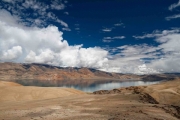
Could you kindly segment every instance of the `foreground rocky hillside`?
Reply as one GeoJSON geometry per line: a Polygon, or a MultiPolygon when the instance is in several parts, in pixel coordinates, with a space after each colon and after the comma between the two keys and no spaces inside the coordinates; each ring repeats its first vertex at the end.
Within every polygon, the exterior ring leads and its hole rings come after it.
{"type": "Polygon", "coordinates": [[[84,120],[180,120],[180,79],[164,82],[155,85],[145,86],[130,87],[124,88],[119,88],[107,91],[108,90],[97,91],[92,94],[87,94],[80,91],[75,90],[66,88],[57,88],[26,87],[15,83],[5,82],[0,81],[0,95],[3,96],[0,100],[0,119],[5,120],[45,120],[84,120]]]}
{"type": "Polygon", "coordinates": [[[102,90],[93,92],[93,94],[97,94],[101,95],[106,94],[136,94],[140,95],[141,100],[145,100],[143,101],[148,102],[154,104],[166,104],[180,106],[180,79],[175,79],[177,80],[168,81],[157,84],[146,86],[135,86],[120,88],[115,89],[111,90],[102,90]]]}
{"type": "Polygon", "coordinates": [[[0,80],[45,80],[83,80],[87,79],[100,80],[145,80],[149,81],[158,80],[172,79],[178,76],[179,75],[169,74],[149,75],[141,75],[141,76],[130,74],[110,73],[97,70],[88,68],[69,68],[71,67],[65,68],[59,67],[41,64],[29,64],[11,63],[0,63],[0,80]]]}

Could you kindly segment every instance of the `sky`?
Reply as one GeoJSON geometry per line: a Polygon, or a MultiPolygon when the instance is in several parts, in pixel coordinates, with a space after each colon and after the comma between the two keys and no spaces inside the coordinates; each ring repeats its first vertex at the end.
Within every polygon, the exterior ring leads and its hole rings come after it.
{"type": "Polygon", "coordinates": [[[85,67],[97,69],[109,72],[143,74],[166,73],[180,73],[180,4],[180,0],[0,0],[0,62],[31,63],[40,63],[63,67],[85,67]]]}

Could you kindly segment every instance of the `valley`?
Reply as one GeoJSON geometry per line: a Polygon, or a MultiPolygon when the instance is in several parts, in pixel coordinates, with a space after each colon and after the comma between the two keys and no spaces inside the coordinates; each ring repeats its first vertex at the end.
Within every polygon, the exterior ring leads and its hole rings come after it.
{"type": "Polygon", "coordinates": [[[28,119],[37,120],[51,119],[58,120],[89,120],[93,119],[100,120],[132,120],[136,119],[143,120],[161,120],[165,119],[176,120],[180,119],[180,81],[179,74],[166,74],[144,75],[123,74],[113,73],[109,73],[93,69],[85,68],[60,68],[53,66],[34,64],[3,63],[2,63],[0,63],[1,67],[0,68],[0,119],[5,120],[30,120],[28,119]],[[84,92],[73,88],[63,87],[60,85],[72,85],[91,86],[101,84],[105,86],[100,89],[89,92],[84,92]],[[109,84],[115,85],[114,87],[107,89],[109,84]],[[146,83],[150,82],[150,84],[141,84],[146,83]],[[130,84],[128,86],[124,83],[130,84]]]}

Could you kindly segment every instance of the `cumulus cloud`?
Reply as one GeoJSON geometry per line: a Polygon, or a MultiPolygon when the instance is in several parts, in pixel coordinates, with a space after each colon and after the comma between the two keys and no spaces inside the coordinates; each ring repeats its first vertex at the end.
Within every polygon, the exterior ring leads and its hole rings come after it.
{"type": "Polygon", "coordinates": [[[17,26],[17,25],[22,27],[22,25],[18,24],[18,22],[20,18],[18,16],[14,15],[12,15],[7,11],[3,9],[1,9],[0,12],[0,20],[2,21],[6,21],[9,25],[13,26],[17,26]]]}
{"type": "Polygon", "coordinates": [[[63,50],[60,55],[61,61],[62,64],[66,66],[71,66],[76,67],[74,66],[83,67],[87,67],[100,68],[104,66],[108,61],[107,57],[106,59],[108,52],[104,50],[103,50],[100,48],[95,47],[93,48],[82,48],[79,46],[80,47],[74,46],[76,47],[73,47],[63,50]]]}
{"type": "MultiPolygon", "coordinates": [[[[46,24],[49,19],[54,20],[61,24],[63,26],[62,30],[69,30],[68,25],[55,16],[53,13],[45,11],[48,9],[52,9],[52,6],[44,6],[42,4],[35,6],[29,6],[33,3],[26,2],[23,9],[37,9],[38,13],[37,14],[44,17],[39,17],[33,20],[26,15],[17,11],[11,13],[5,10],[0,10],[0,61],[2,62],[11,61],[9,62],[36,63],[42,63],[54,65],[58,66],[73,67],[89,67],[111,72],[132,73],[140,74],[147,73],[170,72],[180,72],[180,46],[179,48],[180,28],[174,28],[170,30],[156,30],[151,33],[148,33],[141,36],[132,36],[137,39],[141,39],[150,38],[155,40],[159,44],[156,46],[151,46],[146,44],[130,45],[125,45],[114,48],[102,49],[104,48],[96,47],[84,48],[83,45],[69,45],[67,41],[63,39],[63,32],[59,31],[57,27],[52,25],[44,26],[39,27],[39,24],[46,24]],[[24,21],[21,16],[26,16],[28,21],[24,21]],[[44,10],[39,10],[38,6],[43,6],[44,10]],[[42,19],[47,16],[47,19],[42,19]]],[[[124,39],[126,36],[116,36],[114,37],[106,37],[103,39],[109,40],[113,40],[124,39]]],[[[8,4],[15,4],[15,6],[19,5],[15,3],[8,2],[8,4]]],[[[16,8],[9,7],[10,11],[14,10],[16,8]]],[[[109,28],[105,28],[106,33],[109,28]]],[[[78,28],[79,28],[79,25],[74,25],[78,28]]],[[[53,7],[53,9],[61,9],[53,7]]],[[[32,15],[36,16],[36,14],[32,15]]]]}
{"type": "Polygon", "coordinates": [[[179,1],[178,3],[175,3],[169,6],[169,10],[171,11],[176,8],[180,6],[180,0],[179,1]]]}
{"type": "Polygon", "coordinates": [[[141,44],[139,45],[127,45],[121,46],[114,48],[113,47],[113,51],[110,51],[111,48],[108,48],[109,51],[114,53],[116,54],[110,54],[109,58],[109,62],[108,62],[107,66],[100,70],[102,70],[112,72],[128,73],[143,74],[157,73],[160,71],[158,71],[151,66],[146,60],[153,59],[159,59],[158,55],[158,48],[154,47],[155,46],[150,46],[146,44],[141,44]],[[142,66],[146,66],[147,67],[142,67],[142,66]]]}
{"type": "MultiPolygon", "coordinates": [[[[128,73],[142,74],[163,73],[180,72],[180,62],[179,64],[180,56],[180,46],[179,48],[180,40],[179,42],[180,34],[180,28],[172,28],[174,29],[159,31],[161,30],[156,30],[151,33],[145,34],[141,36],[133,36],[137,39],[143,39],[148,38],[155,39],[153,40],[159,44],[156,46],[151,46],[147,44],[129,45],[120,46],[115,48],[107,48],[106,50],[110,51],[113,54],[109,54],[109,61],[106,67],[102,68],[101,70],[113,72],[128,73]]],[[[112,37],[106,37],[109,39],[112,37]]]]}
{"type": "Polygon", "coordinates": [[[154,69],[161,72],[180,72],[180,65],[178,61],[180,60],[180,48],[179,46],[180,30],[179,28],[175,28],[171,30],[156,31],[151,34],[144,34],[146,35],[136,37],[136,38],[141,39],[150,38],[154,38],[157,43],[159,43],[160,44],[156,47],[156,51],[152,52],[157,54],[158,58],[155,59],[151,61],[147,64],[150,66],[154,69]]]}
{"type": "Polygon", "coordinates": [[[107,57],[108,51],[102,49],[97,47],[89,48],[84,48],[80,45],[70,46],[66,40],[63,40],[63,36],[62,38],[63,33],[55,26],[49,26],[44,28],[30,27],[28,27],[12,26],[5,22],[7,21],[2,21],[0,20],[0,53],[1,57],[0,58],[1,62],[10,61],[16,62],[37,63],[42,63],[56,65],[61,66],[82,67],[88,67],[99,68],[104,66],[108,61],[107,57]]]}
{"type": "Polygon", "coordinates": [[[22,50],[21,46],[13,46],[13,47],[7,50],[3,50],[1,54],[0,52],[1,57],[0,60],[3,61],[12,61],[18,58],[22,55],[22,50]]]}

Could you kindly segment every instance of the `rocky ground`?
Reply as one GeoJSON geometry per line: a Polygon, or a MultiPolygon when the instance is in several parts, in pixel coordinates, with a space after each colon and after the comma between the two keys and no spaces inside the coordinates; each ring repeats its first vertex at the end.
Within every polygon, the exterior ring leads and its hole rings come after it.
{"type": "Polygon", "coordinates": [[[50,88],[41,88],[33,87],[27,88],[14,83],[0,83],[0,92],[1,96],[6,96],[6,98],[6,100],[2,99],[3,97],[0,100],[0,119],[3,120],[46,120],[44,119],[51,120],[49,119],[58,120],[120,120],[136,120],[134,119],[143,120],[180,120],[180,80],[174,80],[172,81],[165,82],[155,85],[136,87],[131,87],[111,90],[109,91],[97,91],[90,94],[86,94],[82,92],[74,90],[61,90],[61,88],[52,88],[57,90],[59,89],[59,93],[65,93],[57,96],[53,96],[49,97],[50,94],[55,94],[57,92],[51,90],[45,95],[43,99],[38,95],[35,97],[23,97],[23,93],[25,96],[28,94],[32,95],[37,94],[36,90],[46,89],[50,88]],[[8,96],[12,96],[12,92],[15,99],[10,98],[12,97],[7,97],[8,96]],[[14,86],[17,90],[15,92],[14,86]],[[20,88],[18,92],[18,87],[22,88],[20,88]],[[69,91],[66,94],[65,91],[69,91]]]}

